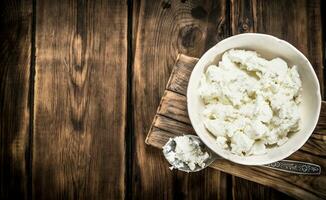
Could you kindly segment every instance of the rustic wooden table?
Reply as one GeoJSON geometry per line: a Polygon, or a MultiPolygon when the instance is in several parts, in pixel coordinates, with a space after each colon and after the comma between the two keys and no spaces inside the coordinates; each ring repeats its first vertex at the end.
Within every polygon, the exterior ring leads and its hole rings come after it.
{"type": "Polygon", "coordinates": [[[0,41],[1,45],[0,58],[0,199],[180,199],[290,199],[291,197],[272,188],[266,187],[210,168],[198,173],[188,174],[170,170],[160,151],[145,145],[145,139],[178,53],[199,57],[209,48],[225,37],[244,32],[258,32],[271,34],[286,40],[293,44],[307,56],[313,65],[320,81],[324,94],[323,67],[324,48],[322,29],[321,0],[234,0],[202,1],[196,0],[144,1],[39,0],[3,0],[0,6],[0,41]]]}

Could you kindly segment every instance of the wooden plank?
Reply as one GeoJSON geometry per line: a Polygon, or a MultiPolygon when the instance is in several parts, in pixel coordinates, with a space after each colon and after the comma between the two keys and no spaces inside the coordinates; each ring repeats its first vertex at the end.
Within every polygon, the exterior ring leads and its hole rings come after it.
{"type": "Polygon", "coordinates": [[[0,41],[1,46],[0,57],[0,199],[27,199],[29,195],[28,186],[30,157],[29,146],[30,113],[29,106],[30,75],[31,49],[32,15],[32,1],[28,0],[24,1],[9,0],[0,2],[0,11],[1,15],[0,20],[0,41]]]}
{"type": "Polygon", "coordinates": [[[159,115],[156,115],[154,119],[153,126],[161,129],[167,131],[176,135],[191,134],[195,134],[195,132],[192,126],[189,124],[182,123],[173,119],[159,115]]]}
{"type": "Polygon", "coordinates": [[[194,173],[190,173],[185,176],[183,172],[175,170],[171,173],[178,178],[174,179],[176,187],[173,188],[174,197],[175,195],[179,199],[191,199],[195,200],[202,199],[230,199],[232,194],[228,192],[228,187],[227,183],[233,180],[227,180],[232,177],[228,174],[221,172],[217,173],[218,171],[210,169],[208,170],[203,170],[199,172],[194,173]],[[184,191],[190,191],[186,193],[184,191]]]}
{"type": "Polygon", "coordinates": [[[125,199],[125,143],[127,76],[127,4],[123,1],[58,1],[46,0],[36,2],[36,64],[33,157],[33,198],[50,199],[125,199]]]}
{"type": "MultiPolygon", "coordinates": [[[[292,197],[309,199],[314,198],[325,198],[326,194],[326,188],[324,182],[326,178],[326,174],[324,171],[319,177],[311,176],[300,176],[259,167],[251,167],[239,165],[230,162],[226,160],[219,160],[212,165],[213,168],[265,185],[269,186],[293,196],[292,197]]],[[[190,124],[182,121],[186,116],[186,98],[182,95],[169,90],[166,90],[154,119],[146,141],[147,144],[160,148],[167,142],[170,137],[184,134],[185,133],[195,134],[190,124]],[[182,107],[185,111],[181,111],[182,107]],[[169,107],[168,105],[174,105],[169,107]]],[[[305,161],[318,164],[324,168],[326,164],[324,157],[325,136],[326,132],[324,127],[325,121],[326,104],[324,101],[322,104],[321,116],[316,131],[302,149],[291,155],[289,159],[305,161]]],[[[252,198],[256,196],[264,197],[273,192],[271,199],[284,197],[284,194],[277,192],[273,189],[256,184],[247,182],[238,178],[233,178],[233,198],[237,199],[241,193],[237,193],[246,189],[256,194],[254,196],[248,192],[242,195],[252,198]],[[255,192],[254,188],[261,188],[255,192]],[[241,184],[246,186],[241,186],[241,184]]],[[[179,56],[177,63],[188,62],[190,61],[189,57],[179,56]]],[[[177,73],[182,73],[186,70],[173,70],[177,73]]],[[[187,77],[173,73],[172,76],[183,77],[187,77]]],[[[171,76],[170,81],[174,80],[171,76]]],[[[181,65],[185,67],[190,65],[181,65]]]]}
{"type": "Polygon", "coordinates": [[[185,96],[186,96],[187,91],[188,81],[189,79],[193,68],[198,61],[198,59],[196,58],[187,56],[183,54],[179,54],[181,58],[177,58],[177,60],[175,64],[169,80],[166,88],[169,90],[176,92],[185,96]]]}
{"type": "Polygon", "coordinates": [[[178,93],[172,91],[166,90],[162,98],[161,103],[158,109],[157,113],[161,115],[165,116],[177,121],[185,123],[191,125],[187,110],[187,106],[186,101],[187,101],[186,96],[178,94],[178,93]]]}
{"type": "MultiPolygon", "coordinates": [[[[322,58],[322,40],[320,6],[320,1],[296,0],[291,2],[279,0],[272,1],[256,0],[245,0],[237,1],[231,0],[231,21],[232,33],[235,34],[246,32],[257,32],[270,34],[286,40],[295,46],[306,55],[314,67],[320,82],[322,94],[324,90],[322,58]]],[[[316,132],[312,137],[317,137],[320,139],[309,140],[302,149],[311,153],[319,155],[325,155],[325,138],[318,136],[316,132]]],[[[252,184],[246,184],[241,180],[235,177],[233,185],[233,194],[236,195],[238,191],[242,191],[241,195],[248,196],[257,191],[257,187],[260,187],[252,184]]],[[[259,196],[265,196],[271,192],[266,190],[259,196]]]]}
{"type": "Polygon", "coordinates": [[[166,199],[195,199],[196,197],[207,198],[223,199],[228,197],[226,189],[227,179],[225,174],[209,169],[197,174],[186,174],[178,172],[171,172],[161,152],[145,145],[144,141],[158,106],[177,56],[178,52],[193,56],[199,57],[203,52],[223,38],[228,35],[226,13],[226,0],[218,1],[201,1],[197,0],[179,1],[170,1],[170,5],[162,5],[162,1],[143,1],[133,3],[134,13],[139,14],[132,20],[138,24],[133,26],[133,50],[134,55],[133,62],[133,78],[132,87],[134,108],[133,117],[133,129],[134,131],[132,184],[133,188],[132,193],[132,197],[136,199],[155,199],[158,197],[166,199]]]}
{"type": "Polygon", "coordinates": [[[148,144],[158,148],[162,148],[162,146],[166,143],[168,138],[174,137],[177,135],[174,133],[172,133],[158,128],[154,126],[152,126],[149,131],[151,134],[151,136],[146,138],[145,142],[148,144]]]}
{"type": "Polygon", "coordinates": [[[230,23],[232,36],[240,33],[249,32],[257,32],[257,27],[256,23],[257,21],[256,12],[256,8],[257,0],[230,0],[230,23]]]}
{"type": "Polygon", "coordinates": [[[276,190],[272,188],[267,187],[244,179],[233,176],[233,190],[232,188],[233,194],[233,199],[253,199],[251,200],[260,199],[276,199],[274,200],[280,199],[284,199],[288,200],[292,198],[287,195],[276,190]],[[247,188],[248,189],[253,192],[252,193],[248,193],[247,188]],[[241,185],[241,187],[238,186],[241,185]]]}
{"type": "MultiPolygon", "coordinates": [[[[325,187],[323,184],[323,175],[322,177],[295,175],[283,172],[267,169],[269,170],[259,167],[246,167],[245,171],[243,166],[235,164],[225,160],[219,160],[212,165],[212,167],[223,171],[227,169],[228,173],[230,173],[234,175],[245,179],[254,181],[264,185],[267,185],[294,197],[298,199],[325,199],[325,187]]],[[[258,186],[254,186],[251,188],[244,188],[250,190],[258,186]]],[[[238,184],[238,180],[233,182],[233,184],[238,184]]],[[[262,192],[269,192],[267,189],[262,192]]],[[[251,194],[242,194],[245,196],[251,194]]],[[[237,186],[237,190],[238,189],[242,188],[237,186]]],[[[259,196],[264,195],[263,193],[259,196]]]]}

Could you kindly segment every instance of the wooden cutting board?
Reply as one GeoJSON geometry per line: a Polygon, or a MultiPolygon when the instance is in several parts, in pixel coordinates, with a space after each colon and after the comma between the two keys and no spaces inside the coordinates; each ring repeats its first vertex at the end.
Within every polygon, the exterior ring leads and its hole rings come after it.
{"type": "MultiPolygon", "coordinates": [[[[289,159],[311,162],[322,166],[322,173],[318,176],[296,175],[256,166],[247,166],[236,164],[226,160],[219,160],[214,162],[210,167],[252,181],[268,186],[272,187],[283,192],[300,199],[326,199],[326,174],[325,170],[326,164],[326,103],[323,102],[319,122],[313,134],[305,145],[301,149],[290,156],[289,159]]],[[[189,78],[193,68],[199,59],[180,54],[177,59],[159,106],[146,139],[145,143],[161,149],[170,137],[186,134],[196,134],[191,125],[187,112],[186,93],[189,78]]]]}

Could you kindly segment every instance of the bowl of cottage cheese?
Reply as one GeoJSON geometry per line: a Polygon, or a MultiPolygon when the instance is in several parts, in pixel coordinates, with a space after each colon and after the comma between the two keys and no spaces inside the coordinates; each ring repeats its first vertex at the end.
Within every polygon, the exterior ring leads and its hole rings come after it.
{"type": "Polygon", "coordinates": [[[228,38],[220,42],[205,53],[200,59],[192,72],[187,89],[187,101],[188,113],[192,124],[198,136],[209,148],[221,157],[240,164],[251,165],[260,165],[272,163],[286,158],[303,146],[312,133],[318,121],[321,104],[320,86],[316,75],[309,61],[302,53],[289,43],[272,36],[264,34],[246,33],[228,38]]]}

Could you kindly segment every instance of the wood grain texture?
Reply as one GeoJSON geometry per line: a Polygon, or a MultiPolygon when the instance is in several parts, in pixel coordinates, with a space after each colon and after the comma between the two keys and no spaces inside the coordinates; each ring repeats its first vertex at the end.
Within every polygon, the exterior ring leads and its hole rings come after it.
{"type": "Polygon", "coordinates": [[[156,115],[155,119],[154,117],[154,122],[153,124],[154,126],[166,131],[173,133],[176,135],[191,134],[195,134],[195,132],[191,125],[189,124],[182,123],[173,119],[160,115],[156,115]]]}
{"type": "Polygon", "coordinates": [[[7,0],[9,1],[1,1],[0,6],[0,42],[0,120],[0,199],[27,199],[29,194],[28,190],[29,168],[29,131],[30,125],[29,121],[30,117],[29,102],[30,63],[31,59],[32,1],[7,0]]]}
{"type": "MultiPolygon", "coordinates": [[[[217,160],[211,167],[251,181],[272,187],[296,198],[303,199],[321,199],[326,198],[326,189],[325,185],[326,177],[324,170],[320,176],[307,176],[290,174],[260,167],[252,167],[239,165],[226,160],[217,160]]],[[[182,133],[187,133],[194,134],[194,131],[189,123],[185,119],[187,110],[180,111],[181,108],[186,109],[186,98],[175,98],[181,94],[170,90],[166,90],[159,107],[146,141],[146,143],[154,146],[160,148],[165,144],[172,135],[182,135],[182,133]],[[165,108],[165,104],[173,105],[170,110],[165,108]],[[169,96],[173,98],[168,99],[169,96]]],[[[304,161],[319,164],[322,168],[326,168],[326,162],[323,155],[314,154],[317,145],[322,153],[326,142],[319,142],[324,140],[325,131],[324,126],[326,104],[323,101],[320,120],[315,132],[303,148],[291,155],[289,159],[304,161]],[[313,147],[309,144],[315,144],[313,147]]],[[[284,194],[277,192],[273,189],[252,183],[247,182],[238,178],[233,178],[233,198],[236,199],[247,197],[251,198],[260,197],[266,197],[273,193],[270,199],[276,199],[284,197],[284,194]],[[243,191],[247,189],[253,194],[243,191]],[[241,194],[237,191],[242,191],[241,194]]],[[[180,56],[175,67],[189,67],[190,65],[179,63],[191,61],[191,57],[180,56]]],[[[172,73],[175,76],[189,79],[189,75],[179,75],[172,73]]],[[[181,73],[188,70],[182,70],[178,69],[173,71],[181,73]]],[[[176,79],[170,78],[168,85],[176,79]]],[[[187,80],[180,80],[177,82],[183,82],[187,80]]],[[[192,58],[192,61],[196,61],[196,58],[192,58]]]]}
{"type": "MultiPolygon", "coordinates": [[[[322,39],[320,5],[320,1],[299,0],[287,1],[277,0],[273,1],[255,0],[231,0],[231,25],[233,34],[237,34],[247,32],[257,32],[270,34],[285,40],[291,43],[307,56],[314,68],[320,82],[321,90],[322,94],[324,92],[324,88],[322,54],[322,39]]],[[[320,155],[321,156],[325,154],[325,138],[316,133],[312,136],[315,140],[309,140],[302,149],[316,155],[320,155]]],[[[242,191],[240,195],[249,196],[259,187],[252,184],[242,184],[245,182],[236,177],[233,181],[233,195],[239,194],[237,191],[242,191]],[[241,188],[245,186],[245,190],[241,188]]],[[[266,188],[265,194],[269,194],[271,192],[266,188]]],[[[266,196],[264,193],[259,196],[266,196]]],[[[239,198],[239,195],[238,196],[234,196],[234,198],[239,198]]],[[[257,190],[263,193],[265,192],[261,190],[257,190]]]]}
{"type": "MultiPolygon", "coordinates": [[[[204,1],[191,0],[187,1],[171,1],[169,5],[162,4],[162,1],[144,1],[133,3],[134,11],[138,16],[133,15],[133,21],[138,24],[133,26],[133,79],[132,86],[134,110],[133,111],[133,118],[134,142],[133,146],[132,197],[136,199],[195,199],[197,198],[224,199],[228,198],[227,185],[227,175],[223,173],[209,169],[197,174],[186,174],[178,172],[172,172],[168,169],[168,165],[163,156],[162,152],[145,145],[144,141],[149,128],[171,72],[175,61],[179,52],[194,56],[200,56],[203,52],[223,38],[228,35],[226,13],[226,1],[204,1]]],[[[165,122],[169,122],[168,118],[164,118],[165,122]]]]}
{"type": "Polygon", "coordinates": [[[183,103],[186,102],[186,96],[178,94],[178,93],[172,91],[166,90],[164,94],[163,95],[160,106],[157,113],[173,119],[190,125],[191,123],[188,115],[187,108],[187,104],[183,103]]]}
{"type": "Polygon", "coordinates": [[[184,96],[186,96],[188,83],[188,80],[191,74],[192,70],[194,66],[198,61],[199,60],[192,57],[185,56],[184,54],[179,54],[179,57],[178,57],[172,72],[169,80],[166,87],[167,89],[178,93],[184,96]],[[184,62],[179,62],[177,61],[181,60],[184,62]]]}
{"type": "MultiPolygon", "coordinates": [[[[144,140],[149,129],[152,134],[145,141],[159,149],[168,138],[185,132],[194,133],[185,109],[187,78],[198,59],[186,56],[179,57],[186,62],[179,62],[166,91],[166,85],[178,53],[199,57],[209,48],[225,37],[244,32],[259,32],[271,34],[286,40],[293,44],[308,57],[314,67],[324,92],[322,40],[321,0],[266,1],[262,0],[176,0],[164,5],[163,1],[137,0],[120,1],[90,0],[2,0],[0,4],[0,101],[0,199],[191,199],[290,199],[286,195],[246,179],[270,186],[299,199],[325,199],[325,172],[319,177],[296,176],[257,167],[247,168],[225,161],[213,164],[214,169],[208,169],[196,174],[185,174],[181,172],[168,170],[168,164],[164,159],[160,150],[145,145],[144,140]],[[34,87],[34,41],[36,36],[36,74],[34,87]],[[159,104],[156,126],[149,126],[159,104]],[[237,178],[215,169],[219,169],[243,178],[237,178]],[[128,85],[132,92],[132,96],[128,91],[128,85]]],[[[326,117],[326,104],[323,103],[319,122],[314,133],[301,150],[292,155],[291,159],[314,162],[325,167],[326,117]]]]}
{"type": "Polygon", "coordinates": [[[37,2],[36,9],[36,59],[34,124],[33,145],[33,197],[48,199],[123,199],[125,195],[125,143],[127,75],[127,4],[123,1],[56,1],[46,0],[37,2]]]}
{"type": "Polygon", "coordinates": [[[232,193],[233,199],[238,200],[249,200],[270,199],[284,199],[288,200],[292,199],[292,198],[285,194],[280,192],[275,191],[275,190],[257,183],[233,176],[232,179],[233,186],[232,193]],[[247,189],[251,190],[250,191],[249,193],[247,189]]]}

